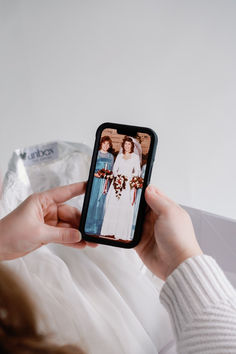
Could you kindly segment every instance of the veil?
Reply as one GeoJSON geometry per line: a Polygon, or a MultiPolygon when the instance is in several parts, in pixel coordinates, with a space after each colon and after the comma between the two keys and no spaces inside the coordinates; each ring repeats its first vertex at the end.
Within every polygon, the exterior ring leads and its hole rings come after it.
{"type": "MultiPolygon", "coordinates": [[[[134,144],[134,153],[139,156],[140,164],[142,163],[142,150],[141,145],[138,141],[138,140],[130,136],[127,137],[131,138],[134,144]]],[[[120,147],[120,150],[118,155],[122,154],[123,150],[122,151],[122,147],[120,147]]]]}

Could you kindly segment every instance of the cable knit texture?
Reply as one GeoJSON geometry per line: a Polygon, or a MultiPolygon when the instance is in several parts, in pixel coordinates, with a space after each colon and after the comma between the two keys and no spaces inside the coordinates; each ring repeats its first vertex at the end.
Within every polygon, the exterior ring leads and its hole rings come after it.
{"type": "Polygon", "coordinates": [[[160,301],[166,308],[170,315],[177,342],[177,350],[179,354],[213,354],[236,353],[236,293],[234,289],[215,260],[211,257],[207,255],[198,255],[187,259],[176,268],[167,279],[161,290],[160,297],[160,301]]]}

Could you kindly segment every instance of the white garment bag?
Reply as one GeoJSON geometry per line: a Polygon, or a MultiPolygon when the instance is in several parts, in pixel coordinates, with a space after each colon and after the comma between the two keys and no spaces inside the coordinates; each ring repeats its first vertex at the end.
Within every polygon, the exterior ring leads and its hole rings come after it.
{"type": "MultiPolygon", "coordinates": [[[[49,244],[19,259],[3,262],[15,271],[20,281],[25,284],[25,288],[32,296],[39,314],[39,328],[44,333],[54,333],[53,339],[60,344],[70,343],[80,345],[90,354],[157,354],[173,338],[173,334],[168,314],[159,301],[159,290],[163,282],[156,277],[148,276],[140,259],[133,249],[123,249],[109,246],[101,245],[94,249],[89,247],[81,250],[55,244],[49,244]]],[[[4,180],[1,207],[1,217],[7,214],[33,192],[40,192],[56,186],[87,180],[91,157],[91,149],[81,143],[53,142],[14,151],[4,180]]],[[[78,196],[67,203],[74,206],[81,210],[84,196],[78,196]]]]}

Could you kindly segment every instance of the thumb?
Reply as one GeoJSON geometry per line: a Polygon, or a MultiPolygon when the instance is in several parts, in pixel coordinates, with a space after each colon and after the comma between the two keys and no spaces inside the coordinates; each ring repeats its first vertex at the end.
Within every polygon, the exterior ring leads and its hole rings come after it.
{"type": "Polygon", "coordinates": [[[46,225],[44,225],[44,229],[43,238],[45,243],[73,243],[81,241],[82,237],[80,231],[74,228],[69,228],[57,227],[46,225]]]}
{"type": "Polygon", "coordinates": [[[169,202],[170,200],[161,192],[154,186],[149,184],[145,191],[145,199],[147,203],[151,208],[154,212],[155,214],[159,215],[166,211],[170,204],[169,202]]]}

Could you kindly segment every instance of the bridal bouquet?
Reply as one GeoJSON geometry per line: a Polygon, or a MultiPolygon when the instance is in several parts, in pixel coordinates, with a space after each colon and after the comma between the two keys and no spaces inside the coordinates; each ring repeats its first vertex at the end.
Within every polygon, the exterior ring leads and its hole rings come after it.
{"type": "Polygon", "coordinates": [[[134,175],[130,181],[130,186],[131,190],[133,188],[138,189],[143,187],[143,185],[144,179],[141,177],[135,176],[134,175]]]}
{"type": "Polygon", "coordinates": [[[130,188],[133,189],[134,189],[133,196],[132,205],[134,205],[136,198],[136,193],[137,189],[142,188],[143,186],[144,179],[141,177],[137,176],[133,176],[131,180],[130,181],[130,188]]]}
{"type": "Polygon", "coordinates": [[[97,174],[100,176],[97,178],[112,179],[113,179],[113,172],[110,170],[104,168],[99,170],[98,169],[97,174]]]}
{"type": "Polygon", "coordinates": [[[126,183],[128,180],[128,178],[124,175],[118,174],[117,176],[113,178],[113,183],[116,195],[117,198],[120,199],[122,190],[125,189],[126,189],[126,183]]]}

